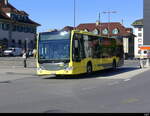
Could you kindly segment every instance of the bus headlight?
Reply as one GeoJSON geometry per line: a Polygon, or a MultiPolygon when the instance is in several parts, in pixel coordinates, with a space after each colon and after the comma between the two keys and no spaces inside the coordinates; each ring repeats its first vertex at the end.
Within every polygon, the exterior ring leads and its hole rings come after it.
{"type": "Polygon", "coordinates": [[[36,69],[39,71],[45,70],[46,69],[42,66],[40,66],[40,67],[36,69]]]}
{"type": "Polygon", "coordinates": [[[72,71],[73,69],[73,67],[68,67],[64,70],[68,71],[72,71]]]}

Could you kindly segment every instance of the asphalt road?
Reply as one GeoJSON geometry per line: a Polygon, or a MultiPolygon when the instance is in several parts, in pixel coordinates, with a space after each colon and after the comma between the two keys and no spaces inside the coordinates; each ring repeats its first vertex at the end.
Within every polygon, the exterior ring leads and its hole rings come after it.
{"type": "Polygon", "coordinates": [[[0,71],[2,78],[7,78],[9,76],[14,77],[22,77],[20,78],[14,79],[6,81],[0,81],[0,112],[3,113],[63,113],[145,113],[150,112],[150,91],[149,93],[150,87],[150,73],[149,69],[139,69],[136,61],[127,61],[125,66],[118,69],[116,71],[108,70],[97,72],[90,76],[83,75],[75,77],[39,77],[33,74],[29,75],[21,73],[1,73],[1,68],[0,71]]]}

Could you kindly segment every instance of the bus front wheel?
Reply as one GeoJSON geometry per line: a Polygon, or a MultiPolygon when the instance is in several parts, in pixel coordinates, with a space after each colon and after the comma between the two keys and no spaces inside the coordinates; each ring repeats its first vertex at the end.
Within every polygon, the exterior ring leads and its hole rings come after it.
{"type": "Polygon", "coordinates": [[[93,64],[89,63],[87,65],[87,74],[91,74],[93,72],[92,69],[92,65],[93,64]]]}

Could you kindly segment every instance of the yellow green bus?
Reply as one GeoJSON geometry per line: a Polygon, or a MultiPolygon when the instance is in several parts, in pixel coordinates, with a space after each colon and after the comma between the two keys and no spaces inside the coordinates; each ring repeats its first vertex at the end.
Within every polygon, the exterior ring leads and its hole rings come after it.
{"type": "Polygon", "coordinates": [[[105,69],[112,68],[116,69],[115,68],[123,65],[124,64],[123,51],[123,44],[121,39],[111,38],[95,35],[89,32],[80,31],[76,30],[71,30],[73,31],[65,31],[47,32],[43,32],[38,34],[37,41],[37,74],[40,75],[74,75],[83,74],[85,73],[90,74],[93,72],[105,69]]]}

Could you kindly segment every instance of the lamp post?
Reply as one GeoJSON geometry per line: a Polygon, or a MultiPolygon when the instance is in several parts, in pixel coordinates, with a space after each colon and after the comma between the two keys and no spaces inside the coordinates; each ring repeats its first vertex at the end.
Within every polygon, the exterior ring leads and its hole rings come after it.
{"type": "Polygon", "coordinates": [[[108,14],[108,38],[110,35],[110,26],[109,28],[110,20],[110,14],[113,13],[118,13],[115,11],[105,11],[102,13],[107,14],[108,14]]]}
{"type": "Polygon", "coordinates": [[[101,31],[102,26],[101,23],[101,12],[99,12],[98,16],[98,20],[100,24],[100,35],[102,35],[102,31],[101,33],[102,29],[101,31]]]}
{"type": "Polygon", "coordinates": [[[76,25],[76,0],[74,0],[74,29],[76,25]]]}

